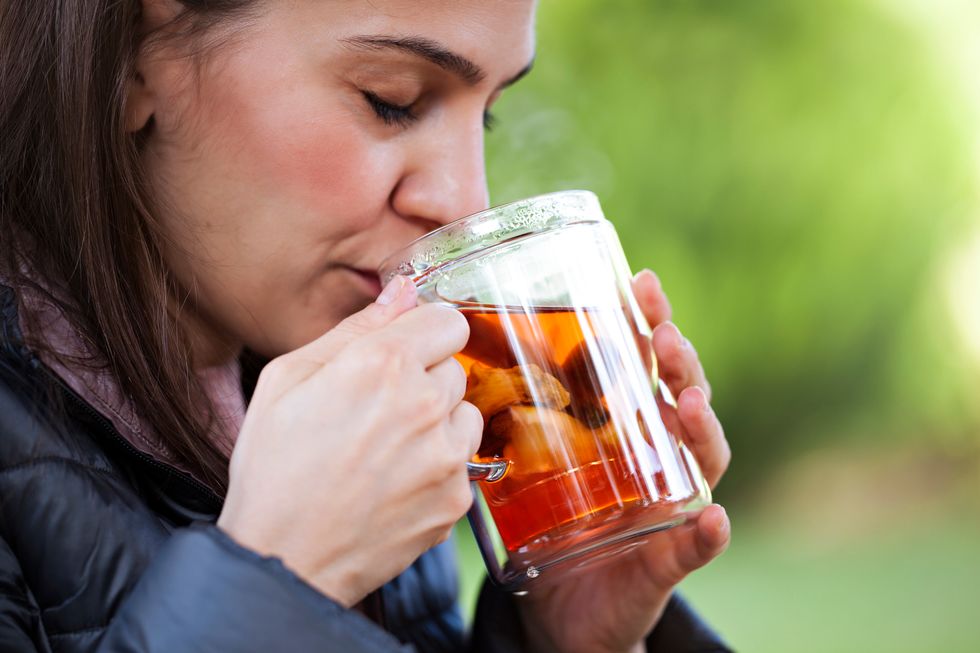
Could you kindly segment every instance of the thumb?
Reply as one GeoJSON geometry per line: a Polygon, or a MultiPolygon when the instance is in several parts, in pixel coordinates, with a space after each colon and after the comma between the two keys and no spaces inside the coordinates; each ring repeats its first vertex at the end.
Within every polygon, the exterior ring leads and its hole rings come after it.
{"type": "Polygon", "coordinates": [[[300,350],[304,356],[324,363],[350,343],[363,336],[384,327],[400,315],[415,307],[417,303],[417,291],[414,285],[407,277],[398,275],[394,277],[385,287],[375,301],[360,311],[349,316],[335,327],[300,350]]]}

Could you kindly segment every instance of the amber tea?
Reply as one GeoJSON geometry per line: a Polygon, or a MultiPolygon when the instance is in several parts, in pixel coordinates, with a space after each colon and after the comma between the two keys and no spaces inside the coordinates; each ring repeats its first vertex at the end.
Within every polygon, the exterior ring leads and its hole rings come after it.
{"type": "Polygon", "coordinates": [[[512,463],[503,480],[479,484],[507,550],[536,547],[563,533],[563,527],[587,528],[590,519],[598,526],[608,517],[619,519],[634,505],[644,506],[671,499],[640,398],[630,395],[622,381],[631,365],[644,367],[638,373],[657,378],[649,342],[626,312],[629,328],[624,333],[622,314],[577,308],[507,308],[473,305],[461,307],[472,332],[466,348],[457,356],[468,375],[466,398],[480,409],[485,421],[483,439],[476,461],[507,460],[512,463]],[[631,350],[629,338],[639,345],[641,361],[623,360],[621,352],[631,350]]]}

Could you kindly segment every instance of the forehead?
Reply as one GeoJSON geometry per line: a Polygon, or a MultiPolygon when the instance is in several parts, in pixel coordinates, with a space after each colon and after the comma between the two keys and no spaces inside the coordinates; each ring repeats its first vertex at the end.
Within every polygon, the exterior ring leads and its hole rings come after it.
{"type": "Polygon", "coordinates": [[[476,63],[489,72],[514,73],[528,63],[534,53],[534,20],[535,2],[531,0],[345,0],[325,2],[321,0],[300,0],[291,2],[271,2],[264,17],[279,27],[291,39],[302,39],[325,52],[337,50],[339,44],[348,39],[365,36],[420,37],[430,40],[476,63]]]}

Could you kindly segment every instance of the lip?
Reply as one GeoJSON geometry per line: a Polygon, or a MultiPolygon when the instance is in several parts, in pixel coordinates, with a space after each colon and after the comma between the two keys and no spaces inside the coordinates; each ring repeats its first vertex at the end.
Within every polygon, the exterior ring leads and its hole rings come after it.
{"type": "Polygon", "coordinates": [[[352,267],[346,268],[359,278],[374,298],[378,296],[382,290],[380,278],[374,270],[361,269],[352,267]]]}

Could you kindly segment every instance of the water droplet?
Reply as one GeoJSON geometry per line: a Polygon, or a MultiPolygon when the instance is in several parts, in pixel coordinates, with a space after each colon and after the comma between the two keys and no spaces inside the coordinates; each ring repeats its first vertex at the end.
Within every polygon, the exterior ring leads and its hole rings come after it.
{"type": "Polygon", "coordinates": [[[540,575],[540,571],[534,566],[529,566],[526,572],[527,577],[531,579],[535,579],[540,575]]]}

